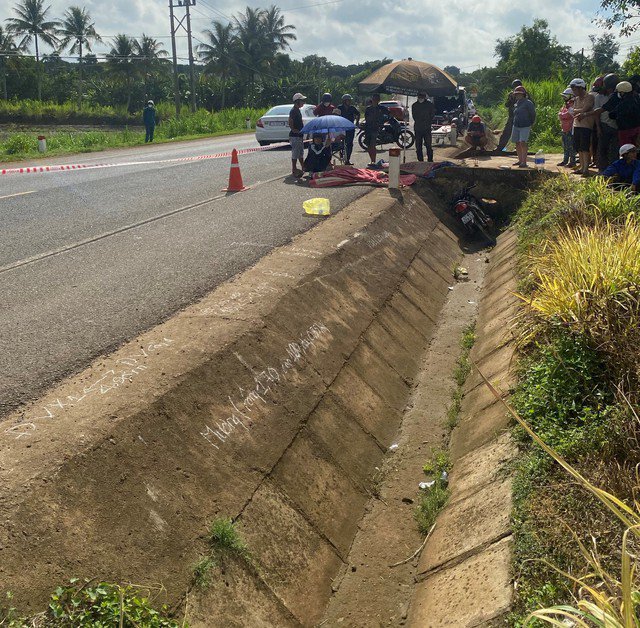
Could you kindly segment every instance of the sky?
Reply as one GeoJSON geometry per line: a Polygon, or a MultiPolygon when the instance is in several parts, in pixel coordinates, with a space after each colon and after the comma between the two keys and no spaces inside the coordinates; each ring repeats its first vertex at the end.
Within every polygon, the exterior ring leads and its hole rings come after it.
{"type": "MultiPolygon", "coordinates": [[[[562,44],[571,46],[575,50],[589,46],[588,35],[603,32],[603,28],[593,23],[599,8],[599,0],[530,0],[526,2],[510,3],[503,0],[486,0],[474,3],[467,0],[450,0],[446,4],[435,0],[288,0],[279,3],[287,21],[296,26],[297,41],[293,42],[289,54],[294,58],[300,59],[309,54],[324,56],[334,63],[347,64],[386,57],[397,60],[410,57],[440,66],[454,65],[467,72],[482,66],[495,64],[493,53],[496,39],[509,37],[517,32],[523,24],[531,24],[534,18],[545,18],[562,44]]],[[[118,32],[138,37],[143,33],[160,38],[170,52],[168,5],[166,0],[78,0],[78,6],[85,6],[93,18],[98,32],[107,43],[95,46],[94,53],[108,52],[107,42],[118,32]]],[[[213,19],[224,21],[247,6],[269,6],[274,0],[266,0],[262,3],[236,0],[196,0],[196,6],[192,8],[192,25],[195,38],[202,39],[201,31],[209,26],[213,19]]],[[[59,18],[74,0],[49,0],[51,18],[59,18]]],[[[640,33],[621,40],[621,55],[623,59],[631,45],[640,45],[640,33]]],[[[0,5],[0,21],[12,15],[13,2],[9,0],[0,5]]],[[[178,45],[179,56],[186,58],[186,39],[180,38],[178,45]]]]}

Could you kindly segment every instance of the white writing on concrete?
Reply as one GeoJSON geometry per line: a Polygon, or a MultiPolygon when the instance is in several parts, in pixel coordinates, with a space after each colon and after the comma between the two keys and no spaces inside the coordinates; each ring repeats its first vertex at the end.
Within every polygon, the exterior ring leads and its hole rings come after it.
{"type": "Polygon", "coordinates": [[[250,291],[244,293],[239,291],[233,292],[228,298],[216,303],[201,310],[201,315],[208,315],[212,314],[222,316],[229,315],[237,313],[253,302],[256,297],[260,297],[270,292],[279,292],[266,282],[262,282],[250,291]]]}
{"type": "Polygon", "coordinates": [[[253,373],[254,377],[251,386],[247,389],[237,386],[242,396],[236,400],[229,396],[228,399],[230,408],[229,413],[225,418],[216,421],[213,427],[207,424],[200,433],[216,450],[241,428],[248,431],[255,417],[252,413],[255,409],[267,404],[269,398],[278,387],[284,383],[291,370],[296,368],[299,361],[311,350],[315,347],[315,341],[331,331],[322,323],[314,323],[295,341],[289,343],[285,350],[287,356],[280,360],[278,367],[270,366],[266,369],[259,372],[248,365],[241,355],[235,354],[239,361],[253,373]]]}
{"type": "Polygon", "coordinates": [[[141,361],[148,360],[153,352],[159,351],[170,346],[174,341],[164,337],[162,341],[148,344],[146,348],[141,348],[138,352],[114,361],[121,369],[112,368],[92,383],[73,394],[58,398],[41,407],[37,415],[30,417],[28,421],[22,422],[5,429],[4,433],[19,439],[32,435],[36,431],[38,422],[56,419],[68,408],[73,407],[92,396],[105,395],[127,383],[131,384],[136,376],[149,368],[141,361]]]}

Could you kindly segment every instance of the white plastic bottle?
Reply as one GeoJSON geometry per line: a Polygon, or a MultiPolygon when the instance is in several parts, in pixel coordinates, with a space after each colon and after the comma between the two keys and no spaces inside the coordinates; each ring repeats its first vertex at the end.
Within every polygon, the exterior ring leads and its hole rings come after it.
{"type": "Polygon", "coordinates": [[[539,171],[543,171],[545,166],[545,154],[542,149],[541,149],[536,152],[534,160],[536,169],[539,171]]]}

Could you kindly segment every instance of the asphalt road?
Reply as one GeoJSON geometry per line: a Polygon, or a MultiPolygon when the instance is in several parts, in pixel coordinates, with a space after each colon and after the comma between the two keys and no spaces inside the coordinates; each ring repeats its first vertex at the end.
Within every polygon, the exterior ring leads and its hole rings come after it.
{"type": "MultiPolygon", "coordinates": [[[[286,178],[290,168],[290,154],[281,149],[240,156],[243,181],[252,188],[236,195],[220,194],[228,179],[229,158],[173,163],[158,163],[162,160],[196,156],[258,146],[252,134],[59,158],[39,163],[94,164],[109,163],[130,164],[98,169],[0,176],[0,416],[39,394],[64,376],[82,369],[94,358],[160,322],[257,261],[271,248],[287,243],[293,236],[312,227],[319,219],[303,215],[302,201],[319,194],[286,178]],[[235,246],[233,242],[253,242],[261,246],[235,246]]],[[[323,189],[335,212],[368,191],[366,187],[323,189]]],[[[366,155],[358,150],[354,155],[357,164],[366,164],[366,155]]]]}

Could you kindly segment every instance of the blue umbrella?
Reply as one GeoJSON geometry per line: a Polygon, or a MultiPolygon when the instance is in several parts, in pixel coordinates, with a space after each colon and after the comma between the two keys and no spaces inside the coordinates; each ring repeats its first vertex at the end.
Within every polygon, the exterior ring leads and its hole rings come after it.
{"type": "Polygon", "coordinates": [[[347,131],[356,129],[354,123],[341,116],[333,115],[328,115],[315,118],[310,121],[302,128],[301,132],[304,134],[323,133],[321,134],[334,133],[343,133],[347,131]]]}

